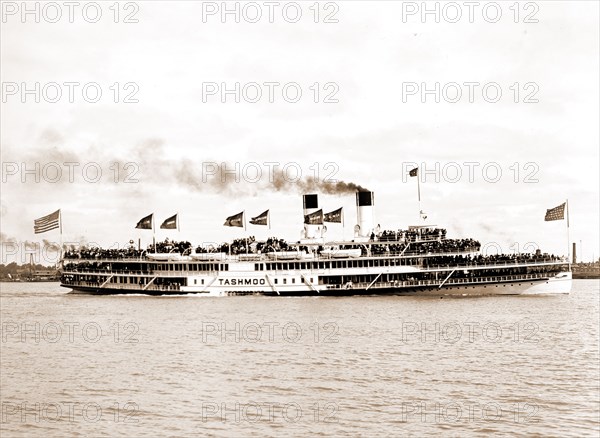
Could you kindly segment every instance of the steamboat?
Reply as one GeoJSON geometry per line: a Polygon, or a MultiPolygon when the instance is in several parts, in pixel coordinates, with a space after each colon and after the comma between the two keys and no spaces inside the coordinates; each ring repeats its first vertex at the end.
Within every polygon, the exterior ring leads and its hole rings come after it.
{"type": "MultiPolygon", "coordinates": [[[[137,294],[160,295],[199,294],[207,296],[250,295],[258,294],[275,296],[320,295],[357,295],[376,294],[445,296],[565,294],[571,291],[572,275],[568,258],[545,254],[538,250],[533,254],[482,254],[480,243],[472,239],[454,239],[446,236],[446,230],[433,225],[415,225],[403,230],[387,231],[373,225],[374,193],[367,191],[356,192],[357,221],[352,239],[343,241],[325,241],[323,224],[304,223],[303,238],[296,242],[273,238],[258,242],[253,238],[238,239],[218,247],[193,247],[187,242],[164,242],[142,251],[133,247],[124,250],[82,249],[65,253],[61,262],[61,285],[78,293],[99,294],[137,294]]],[[[314,194],[303,195],[304,218],[318,211],[318,196],[314,194]]]]}

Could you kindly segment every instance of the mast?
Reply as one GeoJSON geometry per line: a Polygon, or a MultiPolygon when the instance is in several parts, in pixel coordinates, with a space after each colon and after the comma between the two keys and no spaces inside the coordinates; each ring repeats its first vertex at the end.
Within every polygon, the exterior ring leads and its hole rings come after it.
{"type": "Polygon", "coordinates": [[[567,246],[568,252],[569,270],[571,270],[571,260],[570,237],[570,232],[569,213],[569,209],[568,198],[566,201],[566,215],[567,235],[567,246]]]}

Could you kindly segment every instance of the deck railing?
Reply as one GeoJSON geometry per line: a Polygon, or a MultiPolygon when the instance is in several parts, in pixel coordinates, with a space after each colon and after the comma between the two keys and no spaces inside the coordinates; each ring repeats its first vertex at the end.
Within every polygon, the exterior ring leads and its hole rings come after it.
{"type": "MultiPolygon", "coordinates": [[[[314,268],[309,264],[312,262],[289,261],[277,263],[287,263],[292,265],[302,263],[306,265],[306,269],[295,269],[295,267],[285,268],[278,268],[276,264],[273,265],[274,269],[262,271],[250,271],[253,272],[281,272],[300,271],[319,272],[336,271],[340,269],[366,269],[370,272],[376,269],[378,273],[383,268],[411,267],[417,270],[413,272],[425,272],[456,269],[469,270],[492,268],[521,267],[526,267],[556,265],[564,265],[569,262],[548,258],[541,259],[514,261],[502,261],[487,263],[476,263],[442,264],[424,266],[422,265],[379,263],[375,266],[343,266],[339,268],[333,267],[314,268]]],[[[102,270],[93,268],[79,270],[63,269],[63,274],[107,275],[159,276],[160,277],[179,277],[191,275],[202,275],[207,273],[226,272],[230,271],[219,271],[211,270],[207,271],[185,270],[168,271],[164,270],[152,270],[148,271],[134,270],[102,270]]],[[[343,259],[337,262],[351,261],[353,260],[343,259]]]]}
{"type": "MultiPolygon", "coordinates": [[[[359,282],[340,284],[331,284],[325,286],[328,290],[356,289],[368,289],[423,287],[439,287],[442,282],[441,278],[433,280],[412,280],[382,281],[373,283],[372,285],[368,282],[359,282]]],[[[540,273],[535,274],[509,275],[486,277],[464,278],[450,278],[444,284],[444,286],[453,285],[471,285],[510,282],[545,279],[549,278],[548,274],[540,273]]],[[[180,291],[180,284],[161,285],[153,284],[148,286],[135,284],[123,283],[110,283],[104,288],[110,288],[111,285],[119,289],[134,290],[139,290],[141,294],[150,291],[180,291]]],[[[81,280],[80,281],[64,283],[65,285],[101,288],[102,282],[81,280]]]]}
{"type": "Polygon", "coordinates": [[[146,284],[116,283],[108,283],[102,287],[102,282],[90,281],[80,280],[82,281],[64,282],[63,285],[68,286],[74,286],[89,287],[101,289],[117,289],[138,290],[142,293],[146,293],[148,291],[153,291],[157,290],[162,291],[180,291],[180,284],[160,285],[152,284],[146,287],[146,284]]]}
{"type": "MultiPolygon", "coordinates": [[[[109,258],[64,258],[62,263],[72,263],[89,262],[104,263],[127,262],[147,262],[170,263],[193,262],[216,263],[228,261],[256,261],[254,260],[248,260],[248,256],[256,256],[256,260],[265,261],[301,261],[326,260],[348,260],[352,257],[337,257],[332,254],[315,254],[314,257],[304,259],[300,258],[291,260],[284,256],[279,257],[273,254],[267,256],[267,253],[243,253],[235,255],[227,255],[225,260],[193,260],[189,255],[185,255],[186,259],[179,260],[175,258],[168,260],[158,260],[152,259],[146,256],[109,258]]],[[[384,258],[401,257],[405,258],[412,257],[423,257],[445,255],[451,256],[458,255],[471,254],[477,252],[477,248],[463,249],[437,251],[393,251],[373,252],[361,255],[361,258],[384,258]]],[[[177,253],[172,255],[177,258],[177,253]]]]}
{"type": "MultiPolygon", "coordinates": [[[[501,276],[485,277],[448,279],[443,286],[457,284],[466,284],[470,285],[479,284],[496,283],[514,281],[522,281],[543,279],[548,278],[547,274],[541,273],[537,274],[509,275],[501,276]]],[[[436,280],[409,280],[399,281],[377,282],[372,285],[370,289],[407,287],[418,286],[438,286],[442,283],[442,279],[436,280]]],[[[365,289],[371,283],[361,282],[359,283],[352,283],[352,288],[347,284],[343,284],[327,285],[327,289],[365,289]]]]}

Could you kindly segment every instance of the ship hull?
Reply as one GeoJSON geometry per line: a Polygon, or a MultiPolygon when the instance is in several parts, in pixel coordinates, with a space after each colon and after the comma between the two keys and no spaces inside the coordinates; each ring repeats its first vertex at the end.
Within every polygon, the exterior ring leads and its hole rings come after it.
{"type": "Polygon", "coordinates": [[[111,288],[104,288],[88,286],[61,285],[71,289],[73,293],[97,295],[135,295],[170,296],[191,294],[211,297],[245,295],[290,296],[339,296],[372,295],[427,296],[482,296],[505,295],[542,295],[565,294],[570,293],[572,284],[572,276],[570,272],[563,272],[553,277],[482,284],[478,283],[463,283],[459,285],[425,286],[366,288],[343,288],[314,290],[310,289],[291,289],[278,291],[261,289],[239,289],[216,287],[204,290],[197,290],[186,288],[179,290],[150,290],[111,288]]]}

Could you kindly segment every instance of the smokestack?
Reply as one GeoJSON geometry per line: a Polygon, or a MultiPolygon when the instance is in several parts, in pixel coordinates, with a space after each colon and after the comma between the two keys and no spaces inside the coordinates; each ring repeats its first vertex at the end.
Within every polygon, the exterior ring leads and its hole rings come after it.
{"type": "MultiPolygon", "coordinates": [[[[303,194],[303,212],[304,216],[318,211],[318,194],[303,194]]],[[[317,232],[321,225],[304,224],[304,230],[305,238],[309,239],[313,239],[317,236],[317,232]]]]}
{"type": "Polygon", "coordinates": [[[356,194],[357,216],[357,222],[358,226],[357,235],[359,237],[369,237],[373,231],[373,221],[374,193],[369,191],[358,191],[356,194]]]}
{"type": "Polygon", "coordinates": [[[572,262],[573,264],[577,263],[576,250],[576,242],[573,242],[572,245],[572,262]]]}

